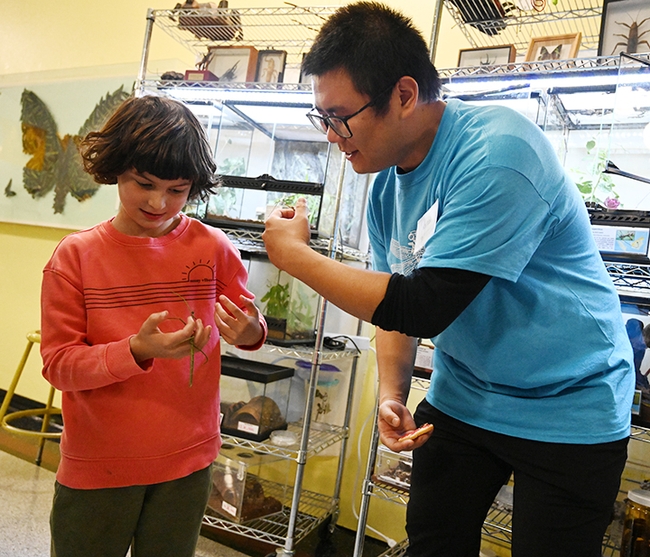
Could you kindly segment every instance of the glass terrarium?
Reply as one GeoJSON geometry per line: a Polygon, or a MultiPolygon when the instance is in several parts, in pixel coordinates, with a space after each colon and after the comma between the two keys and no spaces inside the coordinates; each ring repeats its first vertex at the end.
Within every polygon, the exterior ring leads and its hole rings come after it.
{"type": "Polygon", "coordinates": [[[307,200],[313,237],[332,238],[336,228],[342,245],[360,250],[363,233],[365,206],[369,177],[355,174],[343,154],[330,146],[325,135],[315,129],[306,116],[313,103],[312,91],[265,91],[198,88],[174,89],[168,92],[186,103],[205,127],[213,150],[218,173],[224,178],[223,185],[205,201],[196,201],[187,206],[184,212],[211,225],[233,231],[241,229],[245,232],[237,238],[255,238],[248,230],[261,231],[268,211],[280,204],[291,206],[299,196],[307,200]],[[339,215],[338,221],[332,217],[334,212],[339,215]]]}
{"type": "Polygon", "coordinates": [[[241,228],[263,229],[265,220],[272,210],[279,206],[292,207],[300,196],[306,199],[310,211],[309,220],[313,235],[318,233],[323,195],[323,185],[318,183],[278,180],[269,175],[262,175],[256,178],[239,176],[223,175],[222,184],[196,214],[205,222],[224,228],[241,228]]]}
{"type": "Polygon", "coordinates": [[[221,429],[223,433],[257,441],[266,440],[273,431],[287,428],[287,416],[291,383],[291,378],[294,374],[294,368],[223,355],[222,359],[221,396],[221,429]]]}
{"type": "Polygon", "coordinates": [[[248,288],[255,294],[256,302],[267,322],[268,328],[267,342],[278,344],[313,344],[315,337],[315,329],[320,300],[316,292],[306,285],[280,270],[264,258],[251,257],[248,288]]]}
{"type": "Polygon", "coordinates": [[[226,447],[221,450],[213,466],[212,479],[213,486],[206,513],[224,517],[234,522],[239,523],[273,514],[282,511],[286,499],[288,463],[277,457],[257,453],[244,449],[226,447]],[[276,473],[282,481],[277,481],[278,478],[269,478],[269,466],[277,468],[276,473]]]}

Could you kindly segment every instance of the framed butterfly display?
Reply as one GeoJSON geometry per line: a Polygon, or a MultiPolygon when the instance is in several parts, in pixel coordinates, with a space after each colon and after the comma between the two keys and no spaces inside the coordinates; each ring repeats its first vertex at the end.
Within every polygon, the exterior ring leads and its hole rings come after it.
{"type": "Polygon", "coordinates": [[[561,35],[541,37],[533,37],[530,42],[528,48],[525,58],[525,62],[537,62],[559,60],[564,60],[576,58],[579,50],[582,36],[580,32],[561,35]]]}

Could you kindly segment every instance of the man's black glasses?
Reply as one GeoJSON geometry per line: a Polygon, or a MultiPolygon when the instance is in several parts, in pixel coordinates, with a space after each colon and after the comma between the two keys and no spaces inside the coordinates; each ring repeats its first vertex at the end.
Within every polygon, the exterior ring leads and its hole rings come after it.
{"type": "Polygon", "coordinates": [[[334,116],[324,116],[318,113],[314,107],[307,115],[307,116],[316,129],[326,134],[330,127],[337,135],[343,138],[351,138],[353,134],[350,129],[348,123],[349,120],[375,104],[382,96],[393,88],[394,84],[387,88],[357,111],[350,115],[344,117],[334,116]]]}

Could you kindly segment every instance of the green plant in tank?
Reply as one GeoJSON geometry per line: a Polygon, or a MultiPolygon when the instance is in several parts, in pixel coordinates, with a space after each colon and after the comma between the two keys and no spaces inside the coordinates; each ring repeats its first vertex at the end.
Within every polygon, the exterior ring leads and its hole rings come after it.
{"type": "Polygon", "coordinates": [[[310,330],[313,326],[315,319],[315,314],[313,310],[313,302],[316,294],[311,295],[303,288],[297,287],[294,291],[294,296],[291,301],[288,322],[288,328],[293,331],[303,331],[310,330]]]}
{"type": "Polygon", "coordinates": [[[218,165],[218,172],[223,175],[242,176],[246,173],[246,165],[244,157],[230,157],[225,159],[220,163],[218,165]]]}
{"type": "Polygon", "coordinates": [[[610,176],[603,174],[607,163],[607,153],[605,149],[596,149],[597,143],[593,138],[586,143],[587,155],[591,162],[591,170],[586,172],[579,169],[573,169],[577,177],[576,184],[584,200],[588,202],[594,202],[611,209],[615,209],[619,207],[620,203],[619,196],[615,189],[616,185],[610,176]]]}
{"type": "Polygon", "coordinates": [[[319,201],[317,196],[297,193],[285,196],[281,196],[274,199],[268,199],[273,203],[275,207],[283,206],[290,207],[294,207],[299,198],[303,198],[306,200],[309,213],[308,219],[311,226],[315,226],[317,216],[318,216],[319,201]]]}
{"type": "Polygon", "coordinates": [[[281,284],[281,275],[282,271],[279,270],[276,283],[270,283],[269,288],[260,301],[266,304],[263,311],[264,315],[271,317],[282,319],[287,319],[289,313],[290,297],[289,284],[281,284]]]}

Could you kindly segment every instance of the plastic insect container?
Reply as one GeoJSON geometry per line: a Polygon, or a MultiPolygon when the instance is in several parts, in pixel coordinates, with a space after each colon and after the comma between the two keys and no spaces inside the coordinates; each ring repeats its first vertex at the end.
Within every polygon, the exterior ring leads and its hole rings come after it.
{"type": "Polygon", "coordinates": [[[271,455],[264,455],[240,448],[234,448],[229,450],[222,450],[213,465],[212,480],[212,490],[208,503],[207,513],[224,517],[234,522],[239,523],[269,515],[282,510],[287,488],[286,481],[276,481],[260,476],[264,470],[268,476],[269,466],[279,465],[285,473],[281,479],[286,480],[287,462],[271,455]]]}
{"type": "Polygon", "coordinates": [[[375,465],[375,470],[372,478],[375,483],[386,484],[407,491],[410,489],[410,484],[412,465],[412,451],[406,451],[399,453],[395,453],[383,445],[379,445],[375,465]]]}
{"type": "Polygon", "coordinates": [[[626,501],[626,507],[620,556],[622,557],[646,557],[650,555],[650,491],[642,489],[629,490],[626,501]]]}
{"type": "Polygon", "coordinates": [[[294,374],[294,368],[228,356],[222,356],[221,399],[221,432],[256,441],[262,441],[268,438],[273,430],[287,429],[287,417],[291,379],[294,374]]]}

